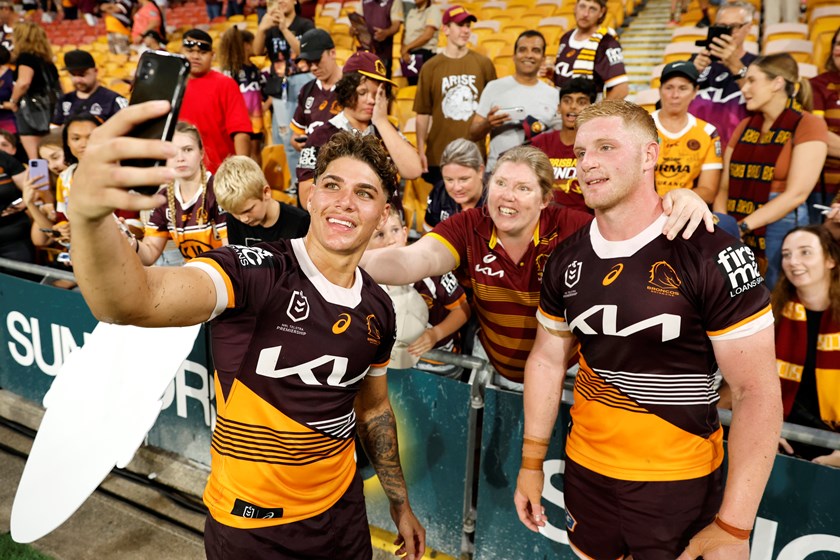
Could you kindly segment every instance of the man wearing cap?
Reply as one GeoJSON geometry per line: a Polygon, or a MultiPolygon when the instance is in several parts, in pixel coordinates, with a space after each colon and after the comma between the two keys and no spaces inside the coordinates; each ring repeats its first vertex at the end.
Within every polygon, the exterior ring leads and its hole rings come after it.
{"type": "Polygon", "coordinates": [[[623,98],[629,93],[629,79],[625,71],[622,49],[612,30],[602,25],[607,15],[607,0],[577,0],[574,11],[576,23],[576,28],[569,31],[561,37],[554,68],[554,82],[559,88],[567,81],[577,76],[586,77],[594,81],[600,98],[603,94],[606,99],[623,98]]]}
{"type": "Polygon", "coordinates": [[[718,189],[722,165],[721,143],[716,128],[711,124],[697,118],[688,112],[689,105],[696,95],[699,74],[694,64],[688,61],[676,61],[665,66],[661,75],[660,90],[661,108],[652,114],[657,129],[660,146],[659,158],[655,168],[655,180],[658,193],[663,197],[668,191],[678,188],[691,188],[707,203],[712,204],[718,189]]]}
{"type": "Polygon", "coordinates": [[[489,131],[491,137],[486,168],[489,174],[494,170],[497,158],[504,152],[526,142],[526,126],[528,130],[527,139],[548,129],[550,121],[556,115],[559,101],[558,90],[539,80],[539,73],[545,58],[546,39],[539,31],[527,30],[520,34],[514,45],[515,74],[489,82],[481,95],[478,107],[470,125],[470,138],[475,141],[483,141],[489,131]]]}
{"type": "Polygon", "coordinates": [[[214,54],[210,35],[201,29],[192,29],[183,34],[182,52],[190,62],[190,73],[180,113],[180,119],[191,123],[197,127],[201,135],[205,153],[205,165],[210,172],[214,173],[223,160],[230,155],[249,155],[252,124],[238,85],[233,79],[211,69],[214,54]]]}
{"type": "MultiPolygon", "coordinates": [[[[419,76],[414,106],[416,117],[417,144],[424,170],[424,179],[433,185],[442,179],[439,164],[441,155],[445,147],[455,138],[469,138],[469,122],[475,112],[481,95],[487,83],[496,79],[496,71],[490,59],[469,49],[468,44],[471,35],[470,26],[478,19],[461,6],[453,5],[445,11],[442,17],[442,29],[447,39],[447,44],[443,51],[423,65],[419,76]]],[[[481,154],[485,153],[483,143],[478,143],[481,154]]]]}
{"type": "Polygon", "coordinates": [[[343,77],[335,86],[336,100],[342,111],[311,131],[302,152],[297,170],[298,190],[301,201],[307,201],[314,178],[316,163],[319,151],[339,131],[347,131],[362,135],[374,135],[380,138],[402,178],[410,180],[419,177],[421,172],[420,157],[412,145],[401,135],[388,118],[388,98],[386,84],[397,85],[387,78],[383,62],[372,52],[358,51],[349,58],[343,69],[343,77]]]}
{"type": "Polygon", "coordinates": [[[297,106],[290,124],[293,133],[292,146],[300,152],[306,141],[305,137],[314,129],[338,114],[340,109],[336,102],[335,86],[342,76],[342,70],[336,60],[335,45],[329,33],[322,29],[314,29],[304,33],[300,40],[300,53],[296,61],[305,63],[315,78],[303,86],[297,98],[297,106]],[[299,143],[296,138],[304,137],[299,143]]]}
{"type": "Polygon", "coordinates": [[[67,71],[70,75],[74,90],[60,97],[57,104],[51,123],[60,127],[70,116],[81,113],[88,113],[106,120],[118,111],[128,105],[126,98],[98,83],[98,70],[91,54],[82,50],[68,51],[64,56],[64,60],[67,71]]]}

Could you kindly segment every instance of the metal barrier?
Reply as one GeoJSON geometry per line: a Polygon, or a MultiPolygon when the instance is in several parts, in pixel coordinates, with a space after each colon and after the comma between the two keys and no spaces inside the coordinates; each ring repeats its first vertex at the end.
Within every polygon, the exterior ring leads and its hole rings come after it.
{"type": "MultiPolygon", "coordinates": [[[[540,535],[529,532],[518,520],[511,502],[519,467],[522,424],[522,395],[488,386],[492,371],[484,360],[432,350],[426,357],[473,370],[468,384],[417,370],[389,370],[389,391],[399,424],[401,454],[414,509],[428,530],[429,542],[439,551],[455,556],[473,552],[476,559],[574,558],[566,544],[562,491],[563,451],[573,380],[569,379],[545,467],[547,476],[543,495],[550,525],[540,535]]],[[[81,345],[96,323],[79,293],[50,287],[0,273],[0,342],[0,387],[39,403],[66,356],[81,345]]],[[[779,455],[764,497],[754,533],[751,560],[838,560],[840,552],[840,471],[779,455]]],[[[210,430],[216,416],[207,340],[201,336],[166,393],[163,412],[149,435],[149,444],[209,465],[210,430]]],[[[386,499],[371,470],[363,471],[370,524],[393,531],[386,499]]],[[[782,434],[787,439],[840,450],[840,434],[785,423],[782,434]]],[[[0,259],[0,267],[31,275],[57,278],[66,273],[0,259]]],[[[721,422],[729,424],[730,413],[721,410],[721,422]]]]}

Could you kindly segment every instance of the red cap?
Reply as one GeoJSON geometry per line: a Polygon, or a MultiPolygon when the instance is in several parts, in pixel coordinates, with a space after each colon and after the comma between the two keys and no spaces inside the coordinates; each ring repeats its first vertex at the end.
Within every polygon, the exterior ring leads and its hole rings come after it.
{"type": "Polygon", "coordinates": [[[442,24],[446,25],[452,22],[460,25],[467,21],[477,22],[477,18],[471,14],[463,7],[459,5],[453,5],[445,11],[442,17],[442,24]]]}

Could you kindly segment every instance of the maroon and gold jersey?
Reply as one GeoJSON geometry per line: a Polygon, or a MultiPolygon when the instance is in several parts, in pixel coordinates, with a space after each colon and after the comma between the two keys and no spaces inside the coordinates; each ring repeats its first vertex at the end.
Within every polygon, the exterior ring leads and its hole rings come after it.
{"type": "Polygon", "coordinates": [[[716,364],[711,341],[743,338],[773,325],[768,294],[752,251],[718,229],[712,235],[700,229],[688,240],[668,241],[661,233],[665,220],[664,215],[631,240],[610,243],[600,235],[596,222],[578,232],[555,252],[547,265],[543,281],[538,319],[546,328],[571,331],[580,343],[580,369],[575,382],[572,427],[565,446],[568,457],[588,469],[616,479],[642,481],[684,480],[709,475],[723,461],[722,432],[715,404],[719,400],[713,384],[716,364]]]}
{"type": "Polygon", "coordinates": [[[507,379],[517,382],[523,381],[525,362],[530,351],[536,334],[537,322],[535,315],[539,301],[540,284],[546,262],[556,246],[592,219],[590,215],[555,205],[543,209],[529,249],[519,262],[512,261],[498,239],[491,219],[484,209],[469,209],[450,217],[436,226],[430,235],[445,245],[455,257],[457,276],[469,278],[473,296],[471,303],[480,325],[479,338],[494,368],[507,379]]]}
{"type": "Polygon", "coordinates": [[[216,285],[217,305],[211,325],[217,412],[211,447],[211,472],[203,498],[214,520],[236,528],[256,528],[293,522],[325,512],[344,494],[355,474],[354,445],[355,424],[354,399],[366,375],[384,375],[396,333],[393,305],[387,294],[363,271],[357,268],[353,288],[337,287],[321,275],[308,256],[302,238],[246,247],[233,245],[203,254],[188,263],[207,272],[216,285]]]}
{"type": "Polygon", "coordinates": [[[313,85],[305,84],[298,98],[298,104],[290,124],[293,131],[296,135],[308,135],[316,128],[338,114],[341,110],[336,101],[335,86],[326,91],[319,80],[313,80],[313,85]]]}

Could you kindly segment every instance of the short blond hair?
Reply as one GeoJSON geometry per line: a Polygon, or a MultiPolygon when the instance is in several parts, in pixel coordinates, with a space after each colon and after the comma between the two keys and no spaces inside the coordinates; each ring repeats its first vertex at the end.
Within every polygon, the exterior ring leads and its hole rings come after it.
{"type": "Polygon", "coordinates": [[[620,117],[627,128],[632,128],[637,131],[644,142],[658,142],[658,135],[655,122],[649,113],[643,108],[633,103],[620,99],[612,99],[599,102],[589,106],[582,110],[576,120],[575,127],[577,131],[589,121],[600,118],[620,117]]]}
{"type": "Polygon", "coordinates": [[[214,190],[219,206],[228,211],[234,210],[246,200],[251,199],[262,199],[264,188],[267,184],[267,180],[260,167],[254,160],[246,156],[237,155],[226,158],[217,170],[214,176],[214,190]]]}

